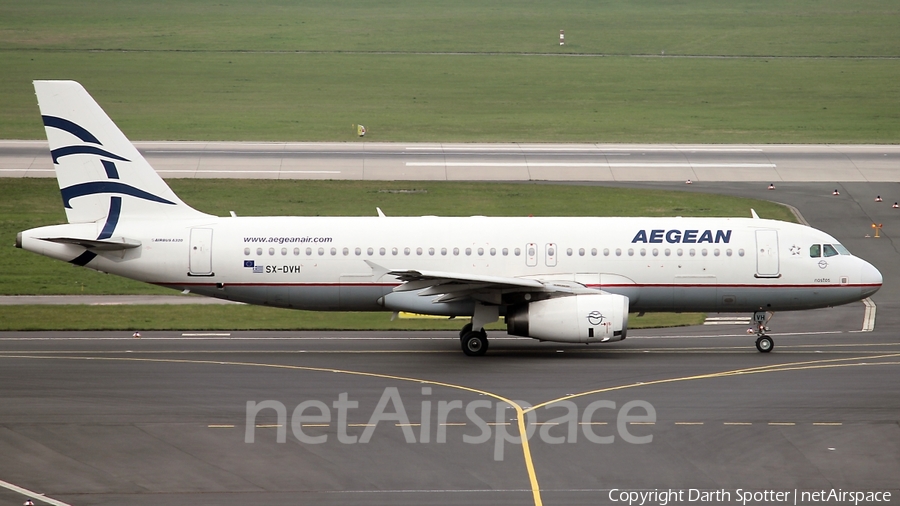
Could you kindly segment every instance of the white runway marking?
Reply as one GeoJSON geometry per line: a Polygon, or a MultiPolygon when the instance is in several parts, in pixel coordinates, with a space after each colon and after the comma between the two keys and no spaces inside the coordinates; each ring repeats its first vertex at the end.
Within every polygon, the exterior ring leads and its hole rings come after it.
{"type": "Polygon", "coordinates": [[[56,506],[72,506],[67,503],[50,498],[43,495],[12,484],[4,481],[0,480],[0,486],[33,499],[56,506]]]}
{"type": "Polygon", "coordinates": [[[200,169],[188,170],[160,169],[155,172],[162,173],[184,173],[188,174],[201,173],[238,174],[340,174],[342,171],[312,170],[301,170],[297,171],[281,170],[214,170],[200,169]]]}
{"type": "Polygon", "coordinates": [[[759,148],[691,148],[687,147],[659,148],[645,148],[641,147],[633,148],[624,148],[584,147],[580,148],[574,147],[519,147],[515,146],[503,147],[419,147],[406,147],[407,150],[426,151],[434,150],[451,151],[515,151],[538,152],[552,152],[556,151],[571,152],[583,151],[598,152],[711,152],[762,152],[763,150],[759,148]]]}
{"type": "Polygon", "coordinates": [[[862,332],[870,332],[874,330],[875,323],[876,307],[875,303],[869,298],[867,298],[862,301],[864,303],[865,307],[864,319],[863,323],[862,332]]]}
{"type": "Polygon", "coordinates": [[[703,325],[748,325],[750,322],[750,316],[734,316],[732,317],[709,317],[704,321],[703,325]]]}
{"type": "Polygon", "coordinates": [[[640,168],[644,167],[651,168],[777,168],[776,164],[768,163],[653,163],[618,163],[596,162],[570,163],[558,162],[431,162],[407,162],[405,166],[414,167],[521,167],[525,168],[546,167],[597,168],[640,168]]]}

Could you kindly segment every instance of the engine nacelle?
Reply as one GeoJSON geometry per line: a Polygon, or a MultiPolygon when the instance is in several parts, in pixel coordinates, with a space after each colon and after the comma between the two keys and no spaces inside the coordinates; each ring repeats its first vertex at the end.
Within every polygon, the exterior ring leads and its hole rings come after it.
{"type": "Polygon", "coordinates": [[[583,343],[619,341],[626,337],[629,303],[629,298],[615,294],[583,294],[536,301],[509,309],[506,316],[507,330],[509,334],[549,341],[583,343]]]}

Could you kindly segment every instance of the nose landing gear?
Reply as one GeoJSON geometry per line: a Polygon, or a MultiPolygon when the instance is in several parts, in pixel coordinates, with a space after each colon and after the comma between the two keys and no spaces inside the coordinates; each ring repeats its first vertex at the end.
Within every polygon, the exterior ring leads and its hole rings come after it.
{"type": "MultiPolygon", "coordinates": [[[[756,347],[759,352],[766,353],[770,352],[774,347],[774,340],[764,333],[770,330],[766,325],[773,315],[774,314],[770,312],[756,311],[753,316],[756,327],[755,333],[757,334],[756,347]]],[[[747,332],[753,332],[753,329],[752,329],[747,332]]]]}

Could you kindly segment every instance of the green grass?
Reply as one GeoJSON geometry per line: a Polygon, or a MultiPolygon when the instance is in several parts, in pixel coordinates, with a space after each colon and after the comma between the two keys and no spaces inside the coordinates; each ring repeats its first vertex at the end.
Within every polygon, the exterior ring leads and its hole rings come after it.
{"type": "Polygon", "coordinates": [[[0,49],[103,49],[233,51],[336,51],[507,52],[644,54],[770,55],[873,56],[898,56],[897,33],[900,22],[900,10],[895,0],[673,0],[521,0],[498,2],[475,0],[432,1],[414,0],[339,0],[324,2],[307,0],[238,2],[171,0],[166,1],[102,0],[92,2],[5,0],[0,6],[0,49]],[[567,46],[558,46],[558,30],[565,29],[567,46]]]}
{"type": "MultiPolygon", "coordinates": [[[[104,330],[142,331],[153,330],[407,330],[411,331],[434,330],[459,330],[468,319],[398,319],[391,322],[389,313],[331,313],[288,310],[257,306],[183,306],[179,305],[161,306],[94,306],[73,305],[69,306],[0,306],[0,331],[23,330],[104,330]]],[[[633,314],[629,319],[629,328],[634,329],[694,325],[702,323],[704,316],[699,313],[652,313],[639,317],[633,314]]],[[[487,330],[505,330],[505,324],[500,322],[488,325],[487,330]]]]}
{"type": "Polygon", "coordinates": [[[900,43],[900,5],[894,0],[689,0],[454,1],[237,2],[177,1],[28,2],[11,0],[0,5],[0,138],[43,138],[31,83],[32,79],[76,79],[81,81],[131,138],[142,140],[278,140],[283,141],[356,140],[351,124],[367,125],[369,141],[464,141],[848,143],[900,141],[900,43]],[[715,58],[578,57],[571,54],[659,55],[663,49],[667,55],[755,56],[749,59],[715,58]],[[566,29],[568,46],[557,45],[558,29],[566,29]],[[480,54],[412,54],[431,51],[480,54]],[[549,54],[545,56],[521,56],[521,52],[549,54]]]}
{"type": "Polygon", "coordinates": [[[352,124],[366,124],[368,141],[422,141],[745,142],[776,143],[899,142],[900,112],[895,103],[900,93],[900,60],[759,59],[553,58],[534,56],[429,56],[421,55],[0,52],[0,138],[44,138],[31,79],[68,78],[81,81],[129,137],[136,140],[200,140],[357,141],[352,124]]]}
{"type": "MultiPolygon", "coordinates": [[[[226,180],[174,179],[168,183],[186,203],[202,211],[225,217],[231,209],[241,216],[292,215],[333,216],[375,215],[376,205],[392,216],[440,215],[537,216],[748,216],[751,206],[764,218],[796,221],[788,209],[770,202],[694,193],[623,189],[581,185],[418,182],[226,180]],[[385,193],[384,189],[408,189],[425,190],[420,193],[385,193]]],[[[173,294],[170,290],[74,266],[14,248],[15,234],[25,229],[66,222],[55,179],[0,179],[0,246],[0,295],[21,294],[173,294]]]]}

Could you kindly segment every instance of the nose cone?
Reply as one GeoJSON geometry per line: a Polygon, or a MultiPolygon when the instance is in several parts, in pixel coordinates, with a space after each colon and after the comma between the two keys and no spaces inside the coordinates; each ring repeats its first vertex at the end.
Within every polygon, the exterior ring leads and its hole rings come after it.
{"type": "Polygon", "coordinates": [[[863,264],[861,267],[860,277],[862,286],[861,289],[861,294],[863,298],[869,297],[878,291],[882,287],[883,277],[879,270],[869,263],[863,260],[863,264]]]}

